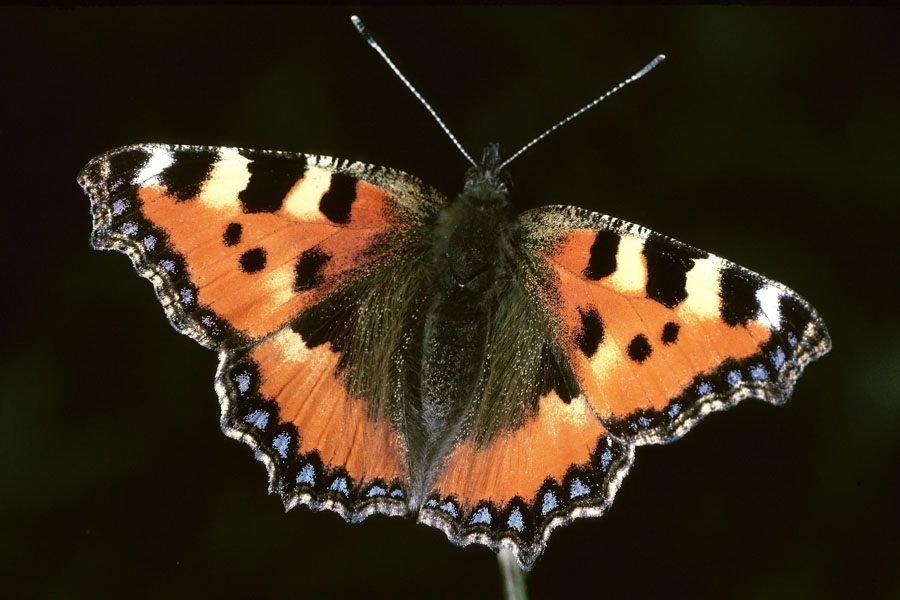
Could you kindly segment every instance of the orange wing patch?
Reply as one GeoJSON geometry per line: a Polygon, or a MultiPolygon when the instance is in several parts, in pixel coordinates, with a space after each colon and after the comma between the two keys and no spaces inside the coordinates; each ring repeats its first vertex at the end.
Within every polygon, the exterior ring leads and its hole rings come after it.
{"type": "MultiPolygon", "coordinates": [[[[638,409],[662,409],[701,373],[709,372],[728,359],[741,359],[758,352],[760,345],[769,340],[771,332],[767,326],[755,320],[742,327],[728,327],[717,314],[697,315],[686,306],[673,310],[647,298],[645,293],[622,293],[614,288],[588,281],[561,265],[552,265],[560,283],[562,316],[575,372],[593,408],[604,418],[626,415],[638,409]],[[582,348],[576,348],[577,341],[583,341],[582,348]],[[592,335],[596,340],[584,339],[592,335]]],[[[715,297],[715,291],[705,290],[704,294],[715,297]]]]}
{"type": "MultiPolygon", "coordinates": [[[[209,178],[195,198],[181,198],[166,187],[164,177],[154,177],[143,183],[138,192],[142,214],[149,221],[165,231],[172,249],[184,257],[191,279],[198,288],[198,303],[209,307],[250,338],[258,338],[278,328],[327,293],[340,276],[360,264],[360,255],[372,247],[377,236],[393,225],[387,206],[392,199],[369,183],[353,181],[344,182],[345,214],[328,217],[318,206],[328,195],[338,177],[324,169],[294,162],[292,170],[283,165],[286,195],[267,199],[268,205],[249,205],[241,200],[241,192],[252,189],[254,180],[250,170],[254,163],[235,151],[220,154],[213,166],[209,178]]],[[[281,190],[273,189],[266,192],[281,195],[281,190]]]]}
{"type": "Polygon", "coordinates": [[[274,400],[278,406],[280,421],[294,424],[300,434],[299,453],[307,453],[317,451],[325,465],[342,465],[354,481],[363,481],[381,478],[387,481],[406,478],[406,469],[398,434],[389,422],[373,422],[367,417],[364,400],[350,397],[336,374],[339,356],[325,344],[314,348],[307,347],[300,334],[284,328],[255,347],[249,356],[259,367],[261,382],[259,392],[265,398],[274,400]]]}
{"type": "Polygon", "coordinates": [[[501,434],[479,449],[469,440],[464,441],[449,456],[435,486],[441,495],[453,495],[465,504],[474,505],[483,500],[489,500],[500,506],[517,496],[529,500],[533,499],[542,483],[549,477],[561,482],[570,466],[588,463],[600,437],[605,435],[605,430],[582,396],[565,404],[555,392],[540,399],[537,414],[518,430],[501,434]]]}

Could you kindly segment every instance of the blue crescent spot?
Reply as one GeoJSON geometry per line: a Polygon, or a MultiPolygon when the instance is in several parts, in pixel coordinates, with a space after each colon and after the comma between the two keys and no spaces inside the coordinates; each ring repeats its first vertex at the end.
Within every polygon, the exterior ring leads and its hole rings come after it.
{"type": "Polygon", "coordinates": [[[440,509],[454,517],[458,517],[458,511],[456,506],[452,502],[448,501],[440,506],[440,509]]]}
{"type": "Polygon", "coordinates": [[[129,222],[124,223],[121,228],[121,232],[125,235],[134,235],[138,230],[137,224],[131,221],[127,221],[129,222]]]}
{"type": "Polygon", "coordinates": [[[120,199],[114,202],[112,207],[114,216],[120,216],[123,212],[129,208],[129,204],[126,200],[120,199]]]}
{"type": "Polygon", "coordinates": [[[697,392],[702,396],[709,394],[712,390],[712,386],[708,382],[704,381],[699,383],[697,387],[697,392]]]}
{"type": "Polygon", "coordinates": [[[484,524],[489,525],[491,522],[491,516],[489,510],[485,507],[481,507],[476,512],[470,520],[470,524],[484,524]]]}
{"type": "Polygon", "coordinates": [[[586,495],[590,493],[590,487],[583,483],[580,478],[576,478],[571,482],[570,489],[570,497],[574,499],[575,498],[586,495]]]}
{"type": "Polygon", "coordinates": [[[274,439],[272,443],[273,448],[277,451],[282,458],[287,458],[287,452],[290,442],[290,436],[287,432],[283,432],[278,434],[274,439]]]}
{"type": "Polygon", "coordinates": [[[431,499],[426,502],[426,506],[432,508],[438,507],[438,503],[436,499],[431,499]]]}
{"type": "Polygon", "coordinates": [[[608,447],[606,447],[601,455],[601,466],[603,470],[607,469],[613,459],[612,450],[608,447]]]}
{"type": "Polygon", "coordinates": [[[546,515],[547,514],[558,506],[558,501],[555,494],[551,491],[549,491],[544,494],[542,502],[541,515],[546,515]]]}
{"type": "Polygon", "coordinates": [[[772,356],[772,362],[776,369],[780,369],[784,364],[786,359],[784,350],[780,347],[777,347],[774,352],[772,356]]]}
{"type": "Polygon", "coordinates": [[[729,385],[734,386],[742,381],[742,376],[738,370],[733,370],[728,373],[727,378],[729,385]]]}
{"type": "Polygon", "coordinates": [[[299,483],[307,484],[311,486],[315,485],[315,470],[311,464],[307,464],[302,467],[296,478],[296,482],[299,483]]]}
{"type": "Polygon", "coordinates": [[[175,273],[175,265],[173,261],[166,259],[160,261],[160,266],[166,271],[170,273],[175,273]]]}
{"type": "Polygon", "coordinates": [[[346,478],[342,477],[337,477],[332,483],[329,489],[347,496],[349,495],[349,492],[346,478]]]}
{"type": "Polygon", "coordinates": [[[400,489],[395,489],[390,492],[391,497],[397,498],[401,498],[404,496],[404,492],[400,489]]]}
{"type": "Polygon", "coordinates": [[[262,430],[264,430],[268,423],[269,419],[269,413],[266,411],[257,409],[245,417],[244,421],[262,430]]]}
{"type": "Polygon", "coordinates": [[[388,493],[386,489],[378,485],[375,485],[367,492],[366,496],[370,498],[378,496],[384,496],[388,493]]]}
{"type": "Polygon", "coordinates": [[[524,522],[522,514],[519,508],[516,506],[510,514],[507,521],[507,525],[511,528],[521,533],[524,529],[524,522]]]}
{"type": "Polygon", "coordinates": [[[762,381],[768,379],[768,373],[763,365],[757,364],[751,368],[750,374],[753,379],[757,381],[762,381]]]}
{"type": "Polygon", "coordinates": [[[146,250],[151,251],[155,248],[156,242],[157,241],[155,237],[156,236],[148,235],[143,238],[143,244],[146,250]]]}
{"type": "Polygon", "coordinates": [[[667,413],[671,419],[675,417],[681,412],[681,405],[678,403],[674,403],[668,408],[667,413]]]}
{"type": "Polygon", "coordinates": [[[182,303],[187,305],[192,304],[194,299],[192,291],[188,288],[183,288],[180,292],[182,303]]]}
{"type": "Polygon", "coordinates": [[[250,377],[248,373],[244,372],[236,375],[235,378],[238,388],[240,394],[243,394],[247,392],[250,386],[250,377]]]}

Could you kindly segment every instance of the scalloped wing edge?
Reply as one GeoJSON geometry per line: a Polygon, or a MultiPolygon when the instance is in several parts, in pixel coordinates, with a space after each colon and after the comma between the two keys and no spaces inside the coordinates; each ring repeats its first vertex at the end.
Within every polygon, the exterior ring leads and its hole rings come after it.
{"type": "MultiPolygon", "coordinates": [[[[602,494],[588,497],[570,504],[563,510],[543,522],[533,544],[508,533],[489,533],[472,525],[461,524],[449,518],[438,508],[430,508],[424,504],[420,510],[417,522],[442,531],[450,542],[459,547],[465,547],[475,543],[483,545],[496,552],[505,549],[511,551],[520,567],[526,571],[530,571],[539,557],[543,554],[549,539],[554,530],[581,518],[600,517],[610,509],[617,493],[634,462],[635,446],[627,443],[622,445],[626,450],[624,459],[619,463],[612,476],[607,478],[602,494]]],[[[538,493],[533,500],[537,503],[538,493]]]]}

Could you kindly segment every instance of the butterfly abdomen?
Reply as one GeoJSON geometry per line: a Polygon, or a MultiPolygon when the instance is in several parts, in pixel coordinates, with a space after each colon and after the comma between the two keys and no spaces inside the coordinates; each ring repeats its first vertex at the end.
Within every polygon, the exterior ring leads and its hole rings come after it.
{"type": "Polygon", "coordinates": [[[511,221],[505,210],[505,201],[489,202],[463,193],[439,214],[433,233],[430,257],[435,290],[426,313],[422,343],[420,379],[421,399],[421,424],[425,439],[420,465],[412,465],[412,472],[422,475],[422,485],[426,487],[431,483],[429,473],[438,465],[457,439],[468,411],[479,394],[488,353],[491,317],[501,296],[511,268],[509,256],[511,221]]]}

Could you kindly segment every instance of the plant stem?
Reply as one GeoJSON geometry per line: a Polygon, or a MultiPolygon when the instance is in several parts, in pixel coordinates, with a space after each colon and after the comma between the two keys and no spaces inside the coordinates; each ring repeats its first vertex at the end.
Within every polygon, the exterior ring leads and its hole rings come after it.
{"type": "Polygon", "coordinates": [[[527,600],[527,588],[525,578],[526,573],[518,564],[513,552],[506,548],[502,548],[498,554],[498,561],[504,588],[504,595],[506,600],[527,600]]]}

